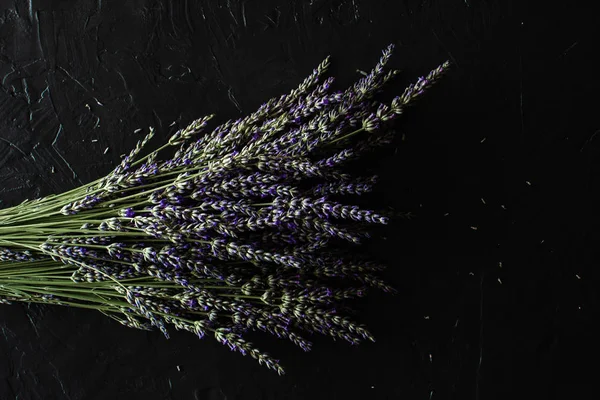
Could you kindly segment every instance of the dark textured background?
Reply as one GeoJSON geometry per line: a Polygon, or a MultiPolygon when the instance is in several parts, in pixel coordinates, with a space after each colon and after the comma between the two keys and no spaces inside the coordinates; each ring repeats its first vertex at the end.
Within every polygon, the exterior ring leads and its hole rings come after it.
{"type": "Polygon", "coordinates": [[[155,126],[158,131],[155,147],[169,134],[201,115],[217,113],[221,121],[248,113],[270,98],[296,86],[327,54],[332,54],[332,72],[342,87],[357,79],[357,68],[369,70],[389,42],[398,45],[392,63],[404,72],[389,91],[395,93],[448,58],[455,63],[450,75],[402,119],[401,130],[405,138],[364,163],[382,174],[380,186],[371,198],[378,206],[416,212],[418,218],[388,228],[385,240],[367,247],[391,265],[387,276],[401,291],[397,297],[375,294],[362,305],[361,320],[369,324],[379,341],[355,348],[318,337],[313,352],[305,354],[289,345],[263,339],[288,369],[283,378],[211,340],[199,341],[191,334],[173,332],[171,341],[159,334],[128,329],[96,312],[23,305],[0,306],[0,399],[209,399],[432,399],[559,398],[592,392],[597,374],[597,331],[592,322],[598,315],[600,221],[597,208],[600,179],[599,104],[595,56],[600,43],[599,25],[593,10],[572,2],[528,10],[524,2],[471,0],[153,1],[40,1],[1,1],[0,17],[0,207],[71,188],[106,174],[143,134],[133,130],[155,126]]]}

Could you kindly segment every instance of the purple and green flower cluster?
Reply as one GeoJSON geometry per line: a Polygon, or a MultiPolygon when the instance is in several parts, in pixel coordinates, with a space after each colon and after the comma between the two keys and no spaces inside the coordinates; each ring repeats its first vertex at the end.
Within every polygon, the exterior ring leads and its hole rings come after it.
{"type": "Polygon", "coordinates": [[[344,203],[344,197],[370,192],[377,176],[351,176],[345,167],[366,152],[390,142],[394,136],[393,121],[443,75],[450,65],[446,62],[418,80],[388,104],[376,100],[380,90],[399,72],[385,68],[393,50],[389,45],[374,69],[345,91],[333,91],[333,78],[324,78],[330,59],[326,59],[294,91],[270,100],[246,117],[229,121],[208,131],[211,115],[197,120],[174,134],[165,145],[141,158],[140,154],[154,134],[153,128],[108,176],[65,193],[31,201],[0,211],[0,302],[25,301],[95,309],[129,327],[160,330],[168,337],[168,327],[213,337],[233,350],[257,358],[258,362],[283,374],[279,362],[244,339],[247,331],[263,331],[288,340],[307,351],[312,347],[306,336],[317,332],[355,344],[374,338],[364,327],[343,314],[346,300],[364,296],[369,287],[393,291],[378,275],[384,267],[344,251],[343,243],[357,244],[367,237],[366,224],[387,224],[391,215],[344,203]],[[176,148],[172,158],[160,162],[158,154],[167,148],[176,148]]]}

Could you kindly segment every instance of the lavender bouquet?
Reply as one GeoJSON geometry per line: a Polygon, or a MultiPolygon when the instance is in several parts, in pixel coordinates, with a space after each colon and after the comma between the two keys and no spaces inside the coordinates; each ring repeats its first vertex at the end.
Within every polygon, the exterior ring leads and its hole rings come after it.
{"type": "Polygon", "coordinates": [[[399,71],[385,69],[394,47],[389,46],[373,69],[345,91],[332,91],[333,78],[324,78],[329,62],[328,57],[291,93],[269,100],[250,115],[206,131],[212,115],[201,118],[175,133],[165,145],[142,157],[140,153],[154,134],[153,128],[110,174],[102,178],[67,192],[25,202],[0,211],[0,303],[9,304],[14,301],[63,305],[97,310],[128,327],[149,330],[157,328],[168,338],[168,327],[191,332],[202,338],[207,334],[231,348],[282,374],[280,362],[255,347],[243,337],[249,331],[262,331],[287,339],[308,352],[312,344],[303,334],[319,333],[356,344],[364,340],[374,340],[366,328],[340,313],[348,299],[364,296],[368,287],[393,291],[377,274],[384,266],[344,253],[343,242],[358,243],[367,235],[366,224],[386,224],[391,216],[340,202],[346,196],[370,192],[377,176],[355,177],[343,171],[346,164],[366,152],[390,142],[395,134],[390,123],[445,73],[450,63],[440,65],[387,104],[375,100],[376,95],[399,71]],[[165,148],[173,148],[175,155],[163,162],[157,156],[165,148]]]}

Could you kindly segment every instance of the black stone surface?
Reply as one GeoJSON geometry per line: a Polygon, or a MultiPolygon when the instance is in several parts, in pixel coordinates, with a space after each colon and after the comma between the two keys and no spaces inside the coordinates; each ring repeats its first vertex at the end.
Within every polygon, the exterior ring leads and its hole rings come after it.
{"type": "Polygon", "coordinates": [[[397,297],[374,294],[361,306],[360,319],[370,325],[378,342],[354,347],[317,337],[313,352],[304,353],[287,344],[259,336],[254,340],[281,357],[288,374],[282,378],[211,340],[198,341],[193,335],[174,331],[169,341],[159,333],[130,330],[96,312],[34,305],[0,305],[0,399],[176,399],[216,400],[253,399],[418,399],[567,398],[594,393],[598,356],[597,335],[600,223],[597,211],[600,162],[599,80],[596,75],[600,23],[591,6],[565,2],[534,9],[522,1],[429,0],[378,1],[358,0],[266,1],[262,0],[0,1],[0,15],[0,207],[72,188],[106,174],[143,134],[134,132],[154,125],[158,134],[153,146],[196,117],[216,112],[220,121],[241,116],[299,83],[328,54],[332,54],[332,72],[341,88],[357,79],[356,69],[370,69],[387,43],[398,45],[392,63],[404,72],[389,90],[392,95],[448,58],[455,64],[449,76],[404,117],[396,143],[363,164],[383,175],[379,187],[369,200],[380,206],[415,212],[419,218],[388,227],[385,239],[366,248],[391,265],[386,277],[401,290],[397,297]]]}

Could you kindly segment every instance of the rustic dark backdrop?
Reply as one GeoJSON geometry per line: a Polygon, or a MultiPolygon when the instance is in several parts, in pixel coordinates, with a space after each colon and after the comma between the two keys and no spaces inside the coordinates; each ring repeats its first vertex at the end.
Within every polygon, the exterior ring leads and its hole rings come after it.
{"type": "Polygon", "coordinates": [[[0,399],[176,399],[428,399],[555,398],[591,393],[597,376],[597,296],[600,232],[596,191],[600,182],[600,126],[596,53],[600,43],[599,23],[592,9],[569,1],[527,10],[526,1],[458,0],[292,0],[288,1],[240,0],[111,0],[51,1],[1,0],[0,17],[0,207],[71,188],[106,174],[140,138],[137,128],[156,127],[159,136],[152,145],[199,116],[215,112],[221,120],[239,117],[298,84],[327,54],[332,54],[332,70],[342,88],[375,63],[381,51],[389,42],[398,45],[392,64],[404,72],[389,90],[395,93],[448,58],[454,63],[450,75],[403,118],[395,145],[364,161],[383,176],[371,200],[378,206],[415,212],[417,218],[388,227],[384,239],[366,248],[391,265],[386,277],[400,289],[399,296],[374,295],[362,305],[360,320],[369,324],[379,341],[355,348],[320,337],[312,353],[304,353],[279,342],[270,350],[280,356],[288,372],[283,378],[211,340],[200,341],[190,334],[174,332],[168,341],[161,334],[130,330],[96,312],[26,305],[0,306],[0,399]]]}

